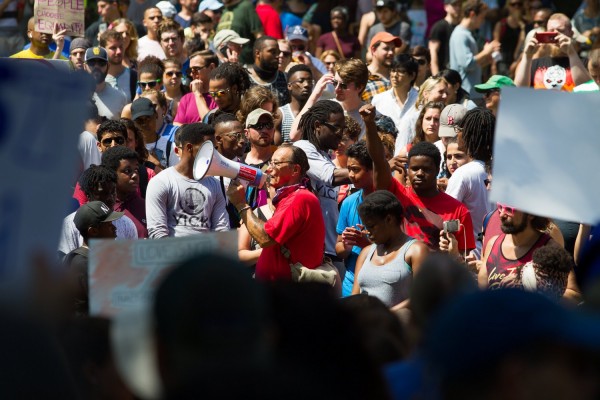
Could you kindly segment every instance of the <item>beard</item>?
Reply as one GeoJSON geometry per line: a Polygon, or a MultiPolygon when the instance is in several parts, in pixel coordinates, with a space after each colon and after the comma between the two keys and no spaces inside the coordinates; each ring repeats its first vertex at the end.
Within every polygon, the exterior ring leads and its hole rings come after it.
{"type": "Polygon", "coordinates": [[[100,84],[104,81],[107,74],[107,72],[104,72],[97,68],[94,68],[90,74],[91,74],[96,84],[100,84]]]}
{"type": "Polygon", "coordinates": [[[517,234],[522,232],[526,229],[528,222],[528,221],[525,215],[524,215],[523,219],[519,225],[515,225],[513,224],[508,225],[503,222],[502,221],[501,228],[502,232],[505,234],[517,234]]]}

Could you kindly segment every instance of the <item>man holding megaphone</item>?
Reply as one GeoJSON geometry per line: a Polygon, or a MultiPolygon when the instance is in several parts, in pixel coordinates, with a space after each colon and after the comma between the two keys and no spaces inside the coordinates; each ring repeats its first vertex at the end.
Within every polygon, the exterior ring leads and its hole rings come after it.
{"type": "Polygon", "coordinates": [[[226,200],[222,193],[218,180],[211,176],[206,176],[198,180],[194,179],[193,167],[196,156],[204,142],[214,137],[214,129],[209,125],[202,123],[195,123],[182,126],[177,134],[175,150],[181,161],[175,166],[168,168],[159,174],[149,182],[146,197],[146,215],[149,238],[176,237],[187,236],[209,231],[224,231],[229,230],[229,218],[226,209],[226,200]]]}
{"type": "Polygon", "coordinates": [[[270,179],[270,185],[278,191],[271,201],[276,210],[267,223],[258,218],[246,202],[246,190],[236,179],[232,180],[227,190],[227,195],[231,203],[235,206],[250,234],[263,249],[256,265],[256,278],[264,280],[291,279],[290,264],[299,263],[312,270],[322,264],[325,238],[325,226],[319,200],[306,186],[308,182],[306,175],[309,165],[307,157],[303,150],[298,147],[284,144],[274,152],[266,172],[270,179]],[[289,249],[289,259],[282,254],[282,245],[289,249]]]}

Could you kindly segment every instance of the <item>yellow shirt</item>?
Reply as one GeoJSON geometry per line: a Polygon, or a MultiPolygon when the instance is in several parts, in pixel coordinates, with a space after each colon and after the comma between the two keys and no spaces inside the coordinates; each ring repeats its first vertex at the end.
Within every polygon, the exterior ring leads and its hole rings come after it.
{"type": "MultiPolygon", "coordinates": [[[[53,59],[55,53],[51,51],[51,52],[44,56],[39,56],[33,53],[30,49],[26,49],[19,52],[10,56],[10,58],[17,58],[38,59],[53,59]]],[[[66,60],[66,58],[61,55],[59,59],[64,60],[66,60]]]]}

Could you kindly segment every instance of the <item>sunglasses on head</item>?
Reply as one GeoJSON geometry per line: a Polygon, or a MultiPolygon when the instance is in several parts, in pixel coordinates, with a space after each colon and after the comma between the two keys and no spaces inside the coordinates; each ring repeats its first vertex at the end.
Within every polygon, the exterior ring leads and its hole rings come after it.
{"type": "Polygon", "coordinates": [[[140,87],[141,88],[150,87],[148,88],[153,88],[160,83],[160,79],[155,79],[157,80],[144,82],[142,81],[138,81],[137,83],[140,87]]]}
{"type": "Polygon", "coordinates": [[[509,216],[513,216],[515,211],[515,208],[499,203],[497,203],[497,208],[499,213],[504,213],[509,216]]]}
{"type": "Polygon", "coordinates": [[[164,73],[169,77],[174,77],[172,76],[178,77],[182,77],[182,75],[183,75],[181,71],[168,71],[164,73]]]}
{"type": "Polygon", "coordinates": [[[122,145],[125,143],[125,139],[123,137],[119,136],[111,138],[106,138],[101,141],[102,144],[106,147],[110,146],[114,141],[117,145],[122,145]]]}
{"type": "Polygon", "coordinates": [[[91,59],[93,60],[88,60],[86,63],[88,66],[92,68],[97,66],[100,67],[105,67],[107,64],[107,62],[103,60],[97,59],[91,59]]]}
{"type": "Polygon", "coordinates": [[[268,129],[273,129],[274,127],[274,123],[271,121],[267,121],[269,122],[258,123],[254,125],[251,125],[250,128],[254,129],[258,131],[259,131],[265,128],[268,129]]]}
{"type": "Polygon", "coordinates": [[[228,89],[222,89],[214,91],[210,91],[208,92],[211,97],[215,98],[219,98],[223,96],[230,91],[230,88],[226,88],[228,89]]]}

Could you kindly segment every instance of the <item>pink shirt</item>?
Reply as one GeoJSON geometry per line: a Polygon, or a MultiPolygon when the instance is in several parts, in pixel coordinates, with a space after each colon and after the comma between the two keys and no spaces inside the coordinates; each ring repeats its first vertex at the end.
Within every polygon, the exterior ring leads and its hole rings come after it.
{"type": "MultiPolygon", "coordinates": [[[[181,99],[178,106],[177,113],[175,117],[174,122],[182,124],[187,124],[192,123],[201,122],[203,117],[199,115],[194,93],[186,93],[181,99]]],[[[217,108],[217,105],[213,98],[207,93],[203,93],[203,96],[206,102],[209,109],[210,110],[217,108]]]]}

